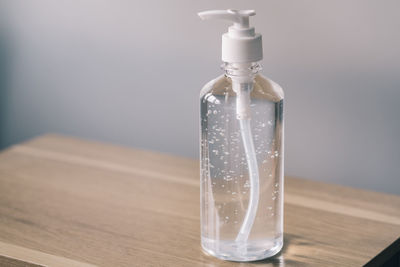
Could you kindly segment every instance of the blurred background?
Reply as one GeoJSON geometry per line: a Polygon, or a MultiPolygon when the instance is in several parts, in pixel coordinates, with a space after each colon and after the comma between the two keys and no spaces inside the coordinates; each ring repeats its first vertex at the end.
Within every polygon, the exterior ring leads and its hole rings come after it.
{"type": "Polygon", "coordinates": [[[322,1],[300,0],[276,1],[197,1],[169,0],[123,1],[83,0],[79,1],[53,0],[24,1],[20,0],[0,0],[0,149],[45,133],[57,133],[126,146],[160,151],[198,159],[199,92],[204,84],[221,73],[220,64],[221,34],[226,31],[229,23],[221,21],[205,22],[197,18],[196,12],[211,9],[256,9],[258,15],[250,21],[263,36],[264,48],[263,73],[284,87],[286,99],[285,174],[378,191],[400,194],[400,32],[400,2],[396,0],[334,0],[322,1]]]}

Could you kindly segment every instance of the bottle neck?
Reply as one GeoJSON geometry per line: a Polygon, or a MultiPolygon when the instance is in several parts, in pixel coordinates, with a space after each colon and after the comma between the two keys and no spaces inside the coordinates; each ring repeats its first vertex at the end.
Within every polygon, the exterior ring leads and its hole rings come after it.
{"type": "Polygon", "coordinates": [[[253,80],[254,76],[262,69],[261,65],[257,62],[245,63],[231,63],[225,62],[221,65],[221,69],[224,70],[226,76],[231,78],[234,79],[243,79],[247,80],[248,79],[253,80]]]}

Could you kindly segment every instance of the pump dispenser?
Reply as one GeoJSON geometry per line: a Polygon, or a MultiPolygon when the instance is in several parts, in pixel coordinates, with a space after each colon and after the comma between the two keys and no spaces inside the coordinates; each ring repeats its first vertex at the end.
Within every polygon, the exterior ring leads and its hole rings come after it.
{"type": "Polygon", "coordinates": [[[203,11],[197,14],[204,20],[215,19],[227,20],[233,22],[227,33],[222,35],[222,58],[225,74],[207,83],[201,91],[201,217],[202,247],[208,253],[222,259],[237,261],[248,261],[264,259],[278,253],[283,244],[283,94],[281,87],[269,79],[262,76],[258,73],[261,68],[258,62],[263,59],[262,38],[249,23],[249,17],[256,14],[254,10],[228,10],[203,11]]]}
{"type": "Polygon", "coordinates": [[[222,35],[222,61],[227,62],[243,63],[250,62],[256,62],[262,60],[263,56],[262,51],[262,37],[260,34],[256,34],[254,27],[249,27],[249,17],[256,14],[254,10],[235,10],[229,9],[227,10],[216,10],[201,12],[197,14],[204,20],[215,19],[227,20],[234,23],[231,27],[230,25],[228,32],[222,35]]]}

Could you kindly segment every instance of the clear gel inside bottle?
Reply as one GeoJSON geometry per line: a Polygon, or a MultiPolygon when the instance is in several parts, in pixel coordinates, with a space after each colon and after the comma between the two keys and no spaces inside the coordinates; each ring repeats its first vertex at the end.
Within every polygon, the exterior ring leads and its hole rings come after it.
{"type": "Polygon", "coordinates": [[[279,252],[283,244],[283,92],[280,86],[258,73],[260,66],[256,63],[251,63],[248,67],[241,69],[234,65],[227,63],[223,65],[225,74],[211,81],[202,89],[200,97],[201,107],[201,240],[203,249],[208,253],[219,258],[234,261],[250,261],[263,259],[271,256],[279,252]],[[238,102],[238,90],[233,87],[238,87],[234,80],[239,74],[241,77],[248,76],[250,81],[240,86],[243,93],[249,95],[249,115],[247,119],[241,121],[237,114],[238,102]],[[249,144],[253,145],[253,149],[249,149],[249,144]]]}

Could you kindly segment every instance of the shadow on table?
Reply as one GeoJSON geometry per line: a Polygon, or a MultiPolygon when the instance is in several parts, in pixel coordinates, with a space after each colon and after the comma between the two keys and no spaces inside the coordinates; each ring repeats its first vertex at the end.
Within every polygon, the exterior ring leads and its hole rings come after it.
{"type": "Polygon", "coordinates": [[[282,249],[279,253],[272,257],[267,259],[253,262],[251,264],[257,265],[262,264],[270,264],[275,267],[279,267],[286,266],[286,264],[290,266],[299,266],[297,267],[307,266],[307,264],[308,263],[297,260],[289,259],[288,256],[288,249],[289,247],[294,245],[295,244],[298,246],[310,246],[314,245],[310,242],[304,241],[304,239],[299,236],[291,234],[284,234],[284,245],[282,249]]]}

